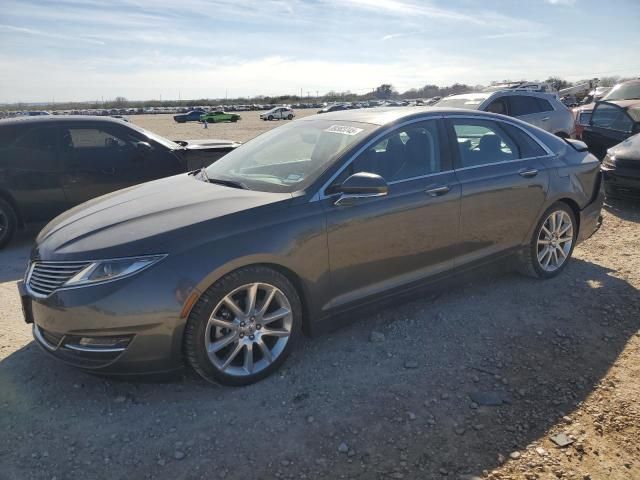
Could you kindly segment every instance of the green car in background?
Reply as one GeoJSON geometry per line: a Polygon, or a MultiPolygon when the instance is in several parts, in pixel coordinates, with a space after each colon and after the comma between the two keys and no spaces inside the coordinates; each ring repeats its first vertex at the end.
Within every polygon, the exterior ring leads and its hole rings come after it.
{"type": "Polygon", "coordinates": [[[241,119],[240,115],[231,113],[227,113],[223,111],[214,111],[201,115],[200,121],[206,121],[207,123],[230,122],[236,122],[241,119]]]}

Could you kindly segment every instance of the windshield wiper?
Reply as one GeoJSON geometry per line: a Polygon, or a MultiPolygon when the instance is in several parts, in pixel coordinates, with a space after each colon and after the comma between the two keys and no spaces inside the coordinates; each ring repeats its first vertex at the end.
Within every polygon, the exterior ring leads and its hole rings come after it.
{"type": "Polygon", "coordinates": [[[205,172],[204,177],[207,182],[215,184],[223,185],[228,187],[241,189],[250,190],[250,189],[247,185],[239,181],[209,178],[205,172]]]}
{"type": "Polygon", "coordinates": [[[249,190],[251,189],[247,185],[243,183],[238,181],[222,179],[210,178],[207,173],[206,168],[202,168],[188,173],[190,175],[194,175],[200,174],[200,179],[205,182],[215,184],[217,184],[233,188],[249,190]]]}

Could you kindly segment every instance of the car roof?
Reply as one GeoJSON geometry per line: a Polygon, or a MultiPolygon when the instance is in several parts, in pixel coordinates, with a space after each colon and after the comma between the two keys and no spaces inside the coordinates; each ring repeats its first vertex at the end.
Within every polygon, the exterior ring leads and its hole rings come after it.
{"type": "Polygon", "coordinates": [[[0,126],[9,125],[13,125],[36,124],[40,123],[45,124],[59,123],[72,122],[76,122],[80,121],[89,123],[94,122],[112,122],[120,125],[124,122],[120,119],[119,119],[108,116],[97,116],[75,115],[51,115],[47,116],[16,117],[0,120],[0,126]]]}
{"type": "Polygon", "coordinates": [[[462,99],[474,100],[481,99],[485,99],[493,95],[499,91],[494,91],[490,92],[475,92],[463,94],[450,95],[441,99],[443,100],[451,98],[462,99]]]}
{"type": "Polygon", "coordinates": [[[409,120],[415,117],[421,117],[427,114],[434,116],[445,115],[463,115],[488,117],[520,123],[517,119],[482,111],[447,107],[409,106],[405,107],[388,107],[367,109],[343,110],[308,116],[295,121],[300,122],[324,119],[335,121],[343,121],[372,124],[381,126],[397,122],[403,120],[409,120]]]}
{"type": "Polygon", "coordinates": [[[622,108],[626,109],[626,108],[635,106],[640,105],[640,100],[638,99],[630,99],[628,100],[604,100],[601,102],[605,103],[609,103],[614,104],[622,108]]]}

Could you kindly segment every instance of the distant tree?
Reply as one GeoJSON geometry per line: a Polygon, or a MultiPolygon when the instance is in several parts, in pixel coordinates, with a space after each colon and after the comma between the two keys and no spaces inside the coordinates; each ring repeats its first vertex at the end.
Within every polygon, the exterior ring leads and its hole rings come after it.
{"type": "Polygon", "coordinates": [[[125,97],[119,96],[115,98],[113,102],[113,105],[117,107],[126,107],[129,103],[125,97]]]}
{"type": "Polygon", "coordinates": [[[376,98],[383,100],[389,99],[393,96],[397,94],[397,93],[391,84],[383,84],[375,89],[374,93],[376,98]]]}
{"type": "Polygon", "coordinates": [[[598,84],[599,86],[606,87],[611,87],[620,82],[621,78],[618,76],[611,76],[607,77],[603,77],[599,79],[598,84]]]}
{"type": "Polygon", "coordinates": [[[552,86],[555,90],[559,90],[573,86],[573,83],[570,82],[559,77],[556,77],[552,76],[545,80],[545,82],[552,86]]]}

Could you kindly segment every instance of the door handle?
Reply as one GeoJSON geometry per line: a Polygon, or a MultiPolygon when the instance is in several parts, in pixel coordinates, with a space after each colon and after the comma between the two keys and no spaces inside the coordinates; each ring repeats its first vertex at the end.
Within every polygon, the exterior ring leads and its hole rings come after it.
{"type": "Polygon", "coordinates": [[[549,117],[546,117],[542,118],[542,121],[547,121],[551,118],[549,117]]]}
{"type": "Polygon", "coordinates": [[[443,195],[450,191],[450,187],[447,185],[442,185],[440,186],[436,186],[428,189],[424,192],[434,197],[438,196],[443,195]]]}
{"type": "Polygon", "coordinates": [[[531,168],[529,169],[523,169],[519,171],[519,175],[526,178],[530,178],[534,177],[538,174],[538,170],[536,169],[531,168]]]}

